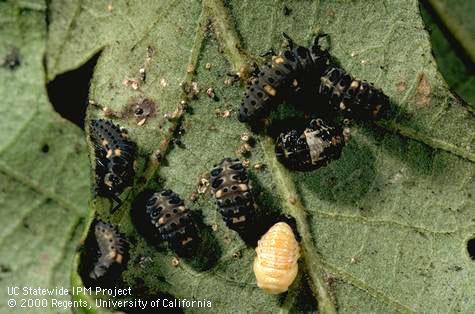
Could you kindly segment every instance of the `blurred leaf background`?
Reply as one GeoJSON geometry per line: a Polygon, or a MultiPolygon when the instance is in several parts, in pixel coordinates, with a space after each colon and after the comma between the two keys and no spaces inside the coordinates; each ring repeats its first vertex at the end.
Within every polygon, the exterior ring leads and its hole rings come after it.
{"type": "Polygon", "coordinates": [[[473,107],[475,106],[475,21],[473,17],[475,5],[473,1],[455,0],[427,0],[422,2],[421,9],[423,19],[430,34],[433,51],[438,67],[444,78],[452,89],[457,94],[473,107]]]}

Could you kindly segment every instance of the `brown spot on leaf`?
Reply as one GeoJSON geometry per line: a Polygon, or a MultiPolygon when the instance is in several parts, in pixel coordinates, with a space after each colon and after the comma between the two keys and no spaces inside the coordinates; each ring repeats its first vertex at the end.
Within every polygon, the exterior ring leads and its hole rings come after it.
{"type": "Polygon", "coordinates": [[[334,10],[330,9],[326,11],[326,15],[329,17],[335,17],[336,13],[334,10]]]}
{"type": "Polygon", "coordinates": [[[125,115],[130,118],[135,118],[137,125],[143,125],[146,121],[150,117],[154,116],[156,109],[155,103],[151,100],[147,98],[142,98],[138,99],[133,99],[128,105],[125,110],[126,110],[125,115]]]}
{"type": "Polygon", "coordinates": [[[405,91],[407,89],[407,85],[406,81],[399,81],[396,85],[397,92],[401,93],[405,91]]]}
{"type": "Polygon", "coordinates": [[[422,108],[427,106],[430,104],[431,96],[431,89],[430,84],[425,74],[421,73],[420,75],[419,73],[418,79],[415,98],[416,105],[418,108],[422,108]]]}

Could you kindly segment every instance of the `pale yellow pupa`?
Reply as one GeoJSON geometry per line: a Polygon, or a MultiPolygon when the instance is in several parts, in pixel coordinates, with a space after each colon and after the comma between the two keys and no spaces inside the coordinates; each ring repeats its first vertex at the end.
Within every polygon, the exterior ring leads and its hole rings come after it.
{"type": "Polygon", "coordinates": [[[297,261],[300,256],[300,252],[299,244],[296,239],[292,229],[286,222],[279,222],[270,228],[262,237],[259,241],[256,249],[257,255],[254,261],[253,268],[258,287],[263,289],[270,294],[279,294],[285,292],[296,278],[298,271],[298,265],[297,261]]]}

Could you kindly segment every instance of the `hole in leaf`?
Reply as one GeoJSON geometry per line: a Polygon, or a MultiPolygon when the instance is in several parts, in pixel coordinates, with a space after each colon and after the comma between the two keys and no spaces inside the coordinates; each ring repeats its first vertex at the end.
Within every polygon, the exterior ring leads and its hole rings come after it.
{"type": "Polygon", "coordinates": [[[47,84],[48,97],[54,108],[62,117],[70,121],[84,129],[84,122],[88,99],[88,96],[90,81],[92,77],[94,68],[100,55],[100,51],[90,59],[83,65],[77,69],[61,74],[47,84]]]}
{"type": "Polygon", "coordinates": [[[468,240],[467,245],[467,251],[469,255],[472,260],[475,260],[475,238],[472,238],[468,240]]]}
{"type": "Polygon", "coordinates": [[[49,146],[48,144],[44,144],[41,149],[42,152],[44,153],[48,153],[49,151],[49,146]]]}

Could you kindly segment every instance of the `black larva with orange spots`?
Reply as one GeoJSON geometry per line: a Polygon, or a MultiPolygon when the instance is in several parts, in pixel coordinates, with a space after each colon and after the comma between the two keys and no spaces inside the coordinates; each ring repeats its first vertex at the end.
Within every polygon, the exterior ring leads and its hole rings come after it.
{"type": "Polygon", "coordinates": [[[325,35],[318,35],[315,39],[314,44],[309,48],[297,45],[285,33],[284,36],[288,42],[288,48],[279,54],[272,57],[272,62],[255,71],[254,75],[248,80],[243,100],[240,107],[239,120],[242,122],[252,122],[265,117],[278,104],[285,99],[288,94],[311,88],[318,85],[319,80],[327,68],[329,63],[329,55],[327,51],[322,49],[319,43],[319,39],[325,35]]]}
{"type": "Polygon", "coordinates": [[[184,206],[183,200],[175,193],[170,190],[162,190],[164,191],[153,193],[146,203],[146,212],[150,219],[152,224],[158,232],[159,238],[168,242],[170,247],[180,256],[187,256],[191,254],[197,246],[200,239],[196,224],[192,214],[190,210],[184,206]]]}
{"type": "Polygon", "coordinates": [[[97,193],[102,196],[109,197],[118,202],[120,207],[121,201],[118,197],[126,187],[132,185],[134,174],[133,164],[135,159],[136,149],[135,144],[127,139],[127,134],[118,126],[108,120],[100,119],[98,120],[92,120],[90,124],[90,137],[95,149],[96,172],[97,182],[97,193]]]}
{"type": "Polygon", "coordinates": [[[319,94],[328,100],[329,109],[334,112],[342,112],[348,118],[354,118],[362,120],[378,119],[388,112],[389,108],[389,98],[382,91],[371,84],[365,81],[358,80],[353,77],[342,69],[335,67],[329,67],[320,80],[319,94]]]}
{"type": "Polygon", "coordinates": [[[312,119],[303,133],[296,130],[291,130],[287,132],[281,133],[277,139],[275,149],[277,159],[289,169],[301,171],[309,171],[314,170],[326,165],[331,161],[339,158],[343,148],[349,139],[349,128],[342,129],[328,124],[321,119],[312,119]]]}
{"type": "Polygon", "coordinates": [[[113,267],[123,269],[126,263],[126,257],[127,243],[125,239],[112,224],[101,221],[97,221],[94,226],[94,235],[97,242],[98,252],[97,260],[93,266],[93,270],[89,273],[89,277],[94,280],[98,280],[105,276],[111,269],[113,267]]]}
{"type": "Polygon", "coordinates": [[[246,170],[238,159],[225,158],[210,171],[210,180],[213,193],[216,199],[216,203],[223,218],[227,226],[231,229],[238,231],[246,231],[246,228],[251,225],[251,221],[255,210],[254,200],[250,190],[248,174],[246,170]]]}

